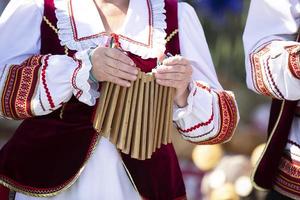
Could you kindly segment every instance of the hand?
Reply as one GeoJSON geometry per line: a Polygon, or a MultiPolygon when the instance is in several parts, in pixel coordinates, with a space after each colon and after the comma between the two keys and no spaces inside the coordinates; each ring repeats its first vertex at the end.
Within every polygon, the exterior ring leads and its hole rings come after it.
{"type": "Polygon", "coordinates": [[[130,82],[136,80],[137,78],[138,71],[136,67],[134,62],[126,55],[118,49],[103,47],[99,47],[94,50],[91,58],[92,66],[92,70],[91,72],[96,79],[101,82],[106,81],[110,82],[126,87],[130,87],[130,82]]]}
{"type": "Polygon", "coordinates": [[[174,100],[176,104],[180,107],[183,107],[187,105],[187,98],[189,93],[188,88],[188,86],[191,80],[192,76],[192,67],[189,61],[186,59],[180,56],[175,56],[164,60],[161,66],[158,67],[155,74],[156,80],[158,84],[165,86],[173,87],[176,88],[176,92],[174,100]]]}

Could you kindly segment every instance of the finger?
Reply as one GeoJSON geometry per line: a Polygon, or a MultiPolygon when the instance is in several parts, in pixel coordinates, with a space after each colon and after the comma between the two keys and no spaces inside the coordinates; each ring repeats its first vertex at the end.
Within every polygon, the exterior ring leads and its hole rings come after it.
{"type": "Polygon", "coordinates": [[[186,65],[190,65],[189,59],[188,61],[186,58],[185,58],[181,56],[172,56],[174,57],[170,57],[166,59],[163,61],[163,65],[172,65],[179,64],[186,65]]]}
{"type": "Polygon", "coordinates": [[[189,70],[188,67],[189,66],[183,65],[162,65],[158,67],[157,66],[156,72],[159,73],[184,73],[189,70]]]}
{"type": "Polygon", "coordinates": [[[106,79],[108,79],[108,81],[124,87],[130,87],[131,85],[131,83],[130,82],[117,77],[111,76],[110,76],[106,79]]]}
{"type": "Polygon", "coordinates": [[[138,73],[138,72],[137,68],[131,65],[126,64],[118,60],[108,57],[107,57],[104,62],[106,65],[110,67],[115,69],[115,73],[120,70],[127,73],[135,75],[139,74],[138,73]]]}
{"type": "Polygon", "coordinates": [[[182,86],[183,83],[181,82],[183,81],[169,80],[156,79],[156,82],[160,85],[168,87],[178,88],[182,86]]]}
{"type": "Polygon", "coordinates": [[[131,58],[130,58],[125,54],[119,50],[118,49],[110,48],[105,52],[105,55],[111,58],[119,61],[123,63],[131,66],[135,66],[135,64],[131,58]]]}
{"type": "Polygon", "coordinates": [[[181,73],[156,73],[155,76],[157,79],[166,80],[175,80],[177,81],[188,80],[192,77],[190,75],[181,73]]]}
{"type": "Polygon", "coordinates": [[[105,70],[105,72],[112,76],[120,78],[126,80],[133,81],[137,79],[137,75],[131,74],[120,70],[109,66],[106,66],[104,70],[105,70]]]}

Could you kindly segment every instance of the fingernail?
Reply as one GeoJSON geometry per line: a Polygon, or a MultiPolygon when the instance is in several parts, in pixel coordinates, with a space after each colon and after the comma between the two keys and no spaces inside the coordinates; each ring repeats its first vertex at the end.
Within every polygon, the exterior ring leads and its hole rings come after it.
{"type": "Polygon", "coordinates": [[[126,87],[130,87],[132,85],[130,83],[126,83],[126,87]]]}

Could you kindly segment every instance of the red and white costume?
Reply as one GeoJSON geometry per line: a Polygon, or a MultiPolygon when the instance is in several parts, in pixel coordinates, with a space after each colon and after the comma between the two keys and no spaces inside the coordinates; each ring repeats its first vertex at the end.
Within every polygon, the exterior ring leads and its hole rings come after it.
{"type": "MultiPolygon", "coordinates": [[[[278,166],[272,166],[273,164],[269,162],[269,169],[274,168],[280,170],[272,175],[272,188],[279,192],[292,198],[300,199],[300,189],[299,185],[300,181],[300,137],[299,133],[300,127],[300,118],[294,115],[295,109],[292,104],[300,100],[300,64],[299,55],[300,45],[296,38],[298,33],[300,22],[300,1],[278,0],[279,1],[264,0],[252,0],[250,7],[249,14],[244,34],[244,42],[246,58],[247,84],[250,89],[260,94],[272,97],[276,101],[281,100],[283,102],[281,112],[284,113],[286,109],[291,108],[290,116],[292,120],[291,127],[286,127],[281,130],[281,134],[288,134],[285,144],[285,148],[279,154],[274,152],[274,160],[277,156],[281,157],[278,166]]],[[[284,117],[279,116],[276,124],[271,118],[271,123],[275,124],[274,132],[270,130],[270,136],[268,144],[275,141],[273,135],[281,135],[276,133],[276,125],[284,123],[284,117]]],[[[272,189],[266,184],[262,184],[263,181],[256,181],[259,187],[266,189],[272,189]]],[[[260,160],[265,161],[266,155],[260,160]]],[[[285,123],[289,124],[287,117],[285,123]]],[[[273,148],[279,148],[282,148],[278,146],[273,148]]],[[[256,177],[258,180],[260,175],[256,177]]],[[[266,149],[270,150],[272,147],[266,149]]]]}
{"type": "MultiPolygon", "coordinates": [[[[89,80],[89,72],[92,66],[87,51],[92,47],[105,45],[108,38],[93,0],[54,0],[57,24],[47,23],[57,32],[60,43],[66,50],[75,52],[73,57],[66,55],[40,55],[41,41],[41,23],[48,20],[44,16],[44,0],[11,0],[0,19],[0,78],[0,89],[1,101],[0,113],[4,118],[23,119],[50,114],[59,108],[74,96],[81,102],[90,106],[94,106],[99,94],[97,84],[89,80]]],[[[236,102],[232,93],[223,90],[218,81],[201,25],[195,12],[192,7],[185,3],[178,3],[178,30],[181,55],[191,61],[193,68],[193,80],[189,86],[190,91],[187,107],[179,108],[174,105],[174,114],[173,118],[183,138],[194,143],[203,144],[212,144],[226,142],[231,138],[239,118],[236,102]]],[[[122,163],[122,159],[117,150],[107,139],[101,138],[79,177],[74,184],[69,184],[70,188],[49,199],[73,199],[138,199],[139,195],[130,182],[122,163]]],[[[128,11],[123,27],[118,32],[122,49],[145,59],[154,58],[156,50],[165,51],[166,26],[165,5],[164,0],[130,0],[128,11]]],[[[39,199],[39,197],[28,197],[21,188],[16,195],[17,200],[39,199]]],[[[3,180],[0,175],[0,182],[11,189],[15,189],[10,183],[3,180]]]]}

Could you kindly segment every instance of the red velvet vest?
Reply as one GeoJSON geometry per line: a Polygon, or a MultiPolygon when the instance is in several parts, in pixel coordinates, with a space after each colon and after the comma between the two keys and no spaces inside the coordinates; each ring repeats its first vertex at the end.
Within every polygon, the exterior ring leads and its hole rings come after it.
{"type": "MultiPolygon", "coordinates": [[[[274,180],[277,174],[280,160],[283,155],[285,147],[288,141],[288,137],[290,132],[291,127],[298,101],[293,101],[273,99],[270,114],[269,124],[268,131],[268,140],[262,156],[261,156],[255,169],[252,177],[253,181],[258,188],[267,190],[272,189],[274,184],[274,180]]],[[[300,33],[298,33],[297,41],[300,42],[300,33]]]]}
{"type": "Polygon", "coordinates": [[[271,109],[269,122],[268,135],[268,141],[264,151],[256,167],[252,177],[254,182],[259,188],[264,189],[272,189],[275,177],[278,171],[278,167],[280,160],[283,155],[284,149],[287,143],[289,134],[294,116],[295,109],[297,105],[297,101],[284,101],[273,99],[271,109]]]}
{"type": "MultiPolygon", "coordinates": [[[[66,105],[64,109],[63,119],[59,118],[60,110],[55,111],[48,115],[26,119],[18,128],[13,136],[4,147],[0,150],[0,183],[11,190],[25,193],[29,195],[42,196],[54,195],[73,184],[77,179],[93,151],[100,137],[94,130],[92,126],[92,118],[94,107],[90,107],[72,98],[66,105]]],[[[151,159],[143,161],[133,159],[122,153],[123,160],[141,196],[147,199],[159,199],[163,200],[174,199],[185,199],[185,189],[177,158],[172,144],[164,145],[154,153],[151,159]]],[[[64,49],[60,44],[57,34],[43,21],[41,25],[41,54],[64,54],[64,49]]],[[[166,31],[168,35],[178,28],[177,9],[178,0],[165,0],[165,6],[167,18],[167,29],[166,31]]],[[[156,66],[156,59],[143,60],[138,56],[129,53],[129,55],[143,71],[149,71],[156,66]]],[[[53,0],[45,0],[44,15],[55,26],[57,22],[53,0]]],[[[174,55],[180,53],[179,44],[179,39],[178,34],[167,44],[167,51],[174,55]]],[[[4,194],[5,190],[0,190],[0,197],[4,194]]],[[[70,57],[75,53],[70,51],[70,57]]]]}

